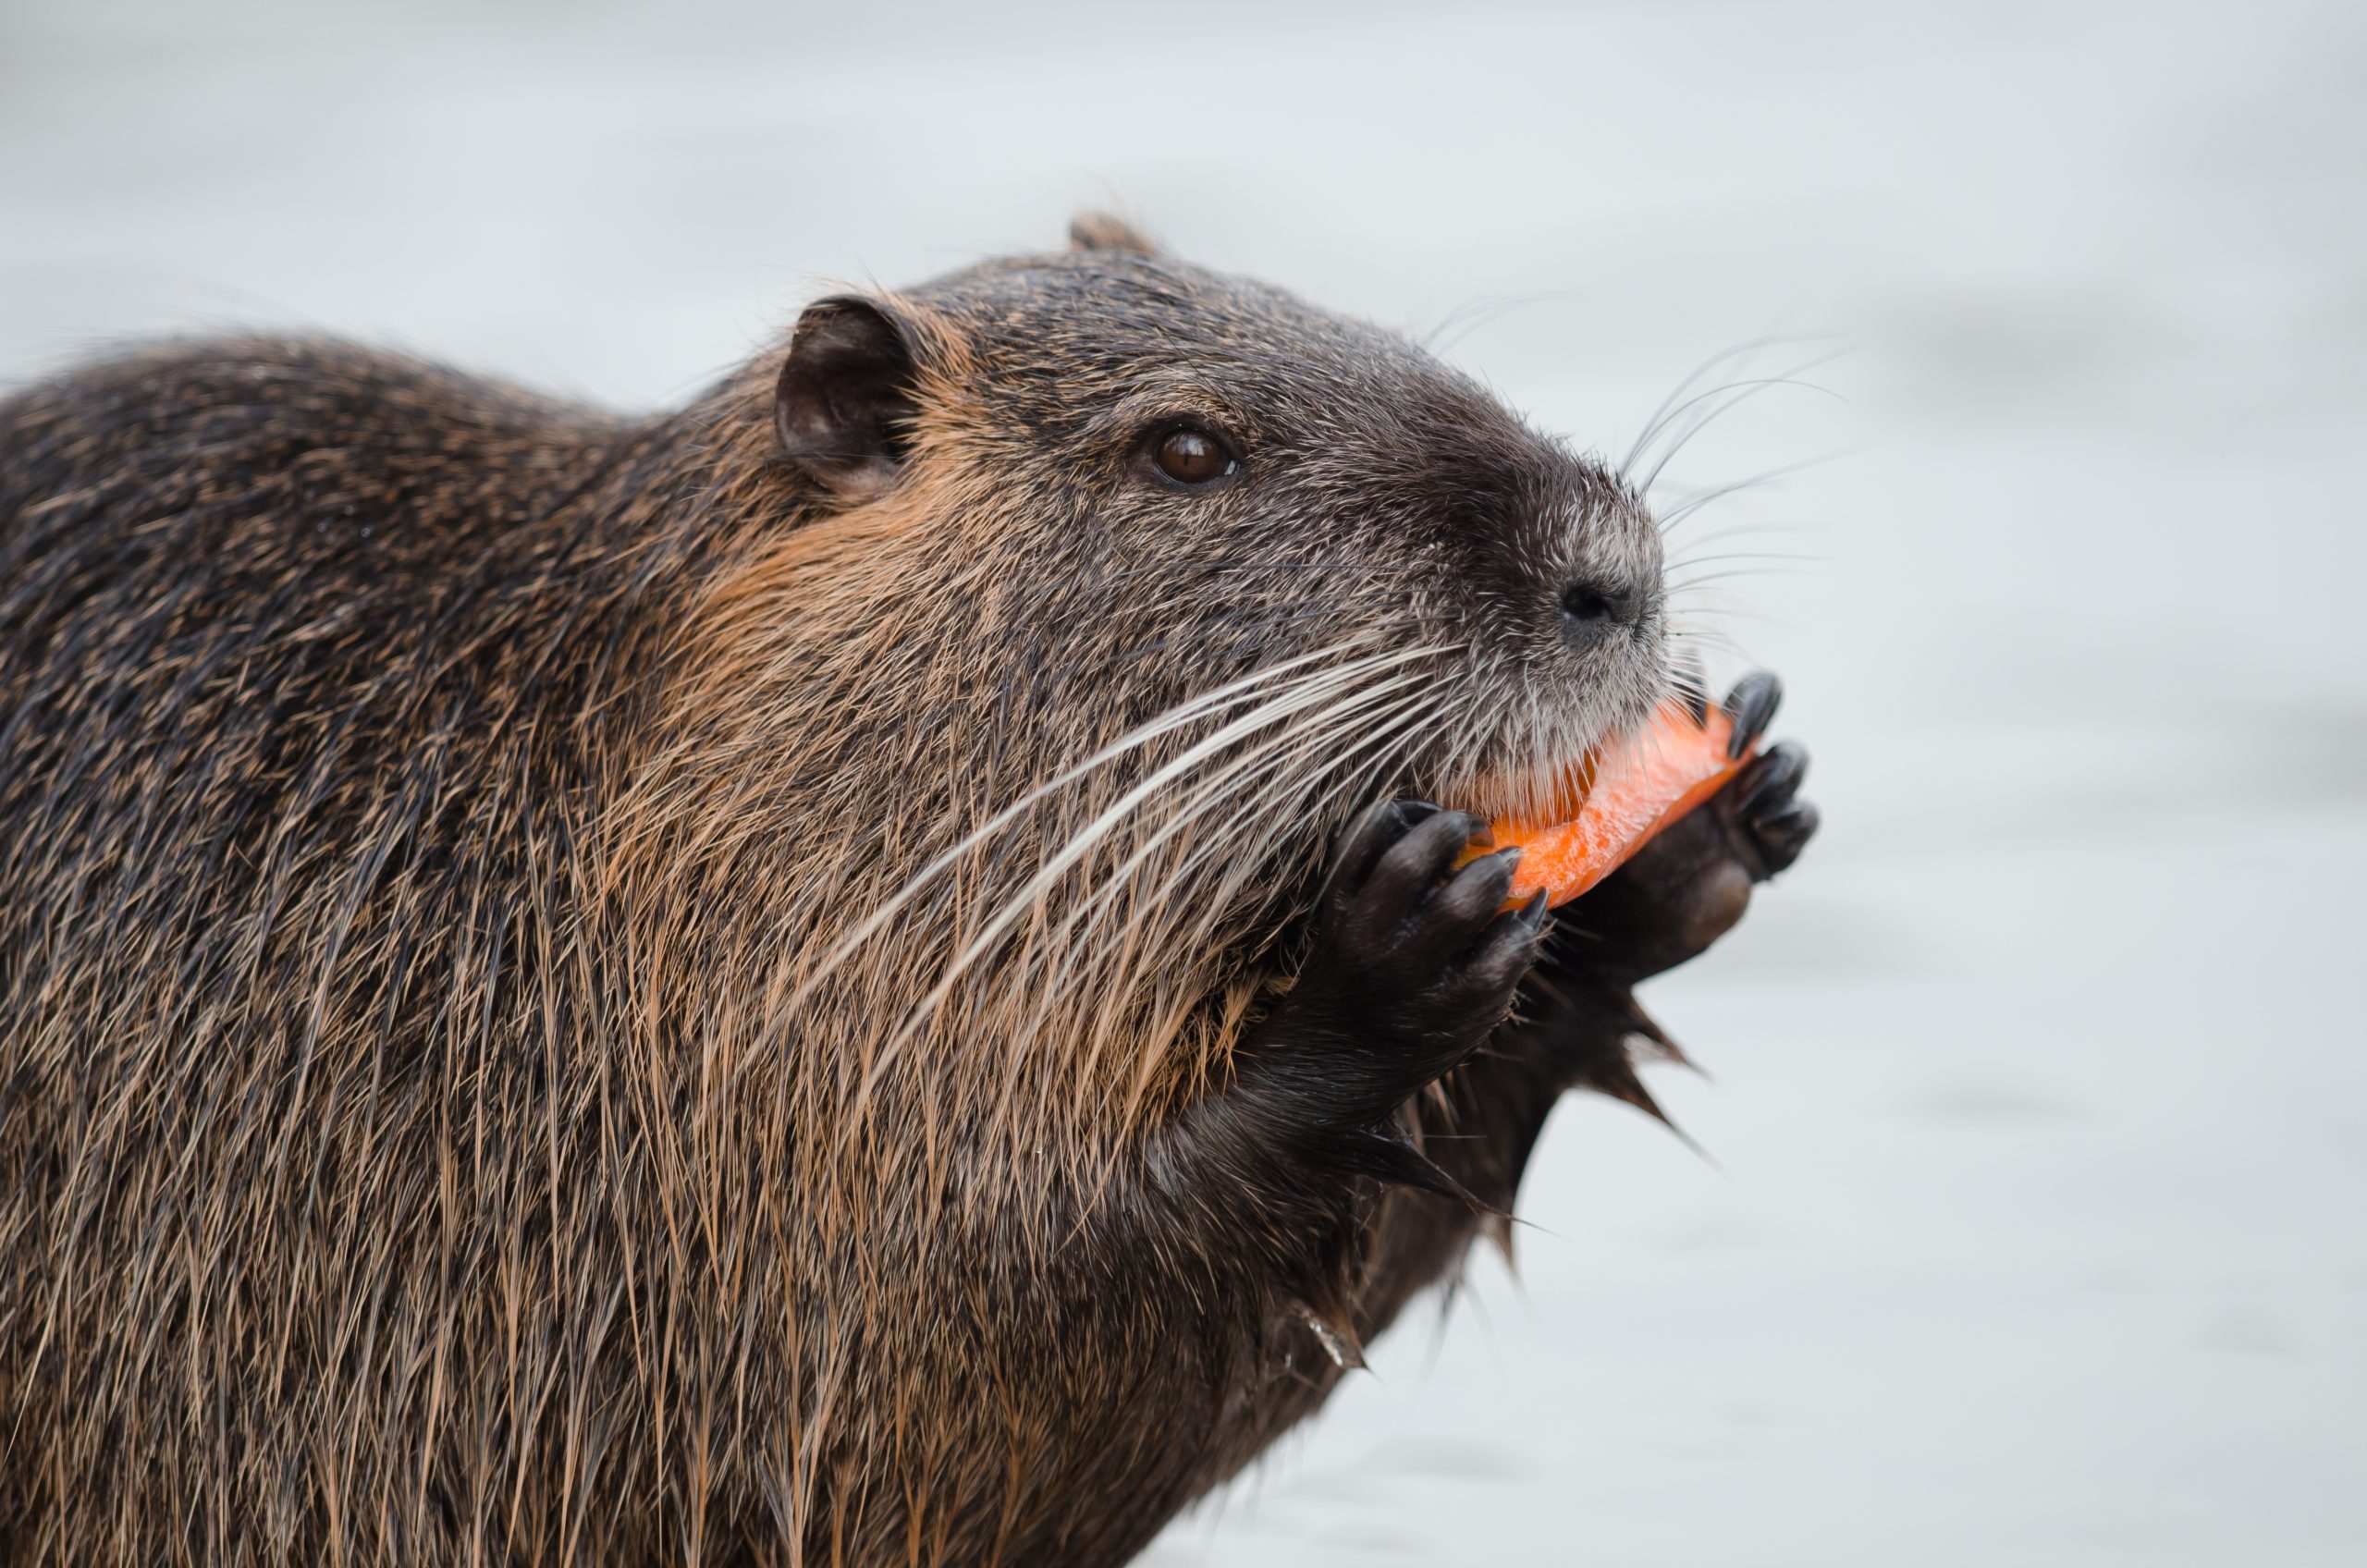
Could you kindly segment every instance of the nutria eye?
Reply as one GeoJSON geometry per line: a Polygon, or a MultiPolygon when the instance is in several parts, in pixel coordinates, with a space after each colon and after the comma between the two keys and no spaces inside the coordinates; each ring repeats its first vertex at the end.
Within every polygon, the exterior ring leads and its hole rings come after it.
{"type": "Polygon", "coordinates": [[[1228,449],[1216,438],[1203,431],[1187,427],[1170,432],[1158,440],[1151,455],[1160,472],[1178,484],[1198,487],[1234,474],[1239,465],[1228,449]]]}

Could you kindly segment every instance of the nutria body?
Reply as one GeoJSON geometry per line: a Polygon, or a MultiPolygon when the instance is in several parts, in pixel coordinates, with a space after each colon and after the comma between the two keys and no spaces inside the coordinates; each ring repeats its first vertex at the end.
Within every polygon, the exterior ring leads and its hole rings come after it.
{"type": "Polygon", "coordinates": [[[1321,1400],[1345,1364],[1502,1208],[1552,1099],[1581,1083],[1633,1096],[1631,981],[1699,949],[1813,827],[1784,747],[1561,919],[1495,912],[1508,867],[1493,859],[1441,880],[1476,820],[1399,797],[1486,811],[1534,802],[1669,688],[1658,536],[1635,496],[1395,337],[1158,255],[1116,226],[1086,224],[1070,253],[975,267],[905,295],[816,304],[793,337],[677,414],[623,421],[340,345],[251,339],[149,351],[77,371],[0,402],[0,1390],[7,1404],[0,1542],[9,1562],[1116,1563],[1321,1400]]]}

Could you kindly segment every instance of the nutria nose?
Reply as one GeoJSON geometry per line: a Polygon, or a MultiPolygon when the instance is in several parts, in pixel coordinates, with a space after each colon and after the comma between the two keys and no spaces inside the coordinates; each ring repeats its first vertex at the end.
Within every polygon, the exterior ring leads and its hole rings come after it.
{"type": "Polygon", "coordinates": [[[1579,580],[1565,586],[1559,602],[1564,639],[1576,647],[1590,646],[1605,638],[1615,628],[1635,624],[1642,597],[1598,580],[1579,580]]]}

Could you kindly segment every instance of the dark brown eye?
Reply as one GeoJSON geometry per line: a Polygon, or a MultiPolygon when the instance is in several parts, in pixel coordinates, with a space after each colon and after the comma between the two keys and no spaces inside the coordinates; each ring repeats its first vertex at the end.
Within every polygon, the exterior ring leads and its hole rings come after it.
{"type": "Polygon", "coordinates": [[[1170,432],[1159,440],[1153,451],[1154,460],[1162,474],[1181,485],[1202,486],[1235,472],[1238,465],[1223,444],[1203,431],[1186,428],[1170,432]]]}

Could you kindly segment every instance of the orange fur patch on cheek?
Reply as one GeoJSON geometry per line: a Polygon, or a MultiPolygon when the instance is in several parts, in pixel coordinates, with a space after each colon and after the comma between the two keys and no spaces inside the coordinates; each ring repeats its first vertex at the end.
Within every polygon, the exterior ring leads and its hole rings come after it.
{"type": "Polygon", "coordinates": [[[665,706],[682,717],[707,712],[712,703],[736,701],[786,643],[812,643],[816,636],[872,636],[899,600],[919,591],[940,563],[932,558],[942,537],[982,510],[989,496],[975,476],[988,470],[969,454],[967,434],[981,410],[932,374],[922,379],[921,416],[901,481],[878,498],[754,539],[693,603],[687,616],[665,706]]]}

